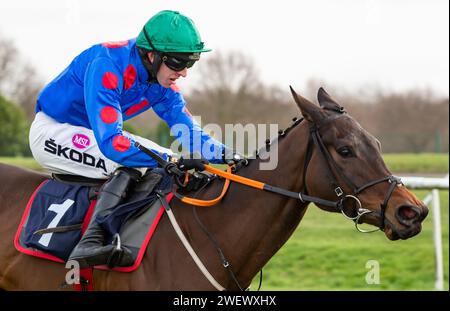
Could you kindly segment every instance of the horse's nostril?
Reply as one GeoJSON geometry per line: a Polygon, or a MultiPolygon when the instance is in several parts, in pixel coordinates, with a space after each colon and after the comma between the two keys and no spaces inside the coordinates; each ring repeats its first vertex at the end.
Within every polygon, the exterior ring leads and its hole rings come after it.
{"type": "Polygon", "coordinates": [[[417,207],[409,205],[403,205],[398,208],[397,213],[398,217],[400,221],[405,221],[410,222],[415,220],[419,218],[420,214],[420,212],[417,207]]]}

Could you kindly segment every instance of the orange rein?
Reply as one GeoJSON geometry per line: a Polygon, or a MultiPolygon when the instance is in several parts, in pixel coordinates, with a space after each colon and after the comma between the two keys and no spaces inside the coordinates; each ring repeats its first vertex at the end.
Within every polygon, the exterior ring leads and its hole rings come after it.
{"type": "Polygon", "coordinates": [[[264,183],[260,182],[240,176],[232,174],[230,169],[227,170],[227,172],[221,170],[208,165],[205,165],[205,170],[209,172],[225,178],[228,180],[234,181],[248,186],[262,190],[264,189],[264,183]]]}
{"type": "MultiPolygon", "coordinates": [[[[202,206],[205,207],[214,205],[218,203],[224,196],[229,188],[230,180],[229,178],[226,178],[221,194],[216,198],[211,200],[203,200],[186,197],[180,197],[180,200],[185,203],[198,206],[202,206]]],[[[231,171],[231,167],[228,167],[226,172],[219,170],[218,171],[224,174],[228,174],[232,176],[231,171]]],[[[216,169],[207,165],[205,165],[205,170],[209,172],[208,168],[210,168],[214,170],[216,170],[216,169]]]]}
{"type": "Polygon", "coordinates": [[[231,173],[231,167],[227,167],[227,171],[223,171],[209,165],[205,165],[205,171],[215,174],[226,179],[221,194],[217,198],[210,200],[201,200],[192,198],[184,197],[180,197],[180,200],[185,203],[193,205],[201,206],[205,207],[214,205],[218,203],[223,197],[226,193],[229,187],[231,181],[232,181],[247,185],[251,187],[259,189],[264,191],[264,183],[260,182],[240,176],[231,173]]]}

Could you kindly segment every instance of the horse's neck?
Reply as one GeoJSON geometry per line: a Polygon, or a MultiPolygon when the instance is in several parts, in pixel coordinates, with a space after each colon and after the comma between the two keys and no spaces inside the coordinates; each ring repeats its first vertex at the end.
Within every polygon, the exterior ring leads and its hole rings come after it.
{"type": "MultiPolygon", "coordinates": [[[[306,209],[299,201],[275,194],[233,183],[227,195],[226,200],[220,208],[226,208],[228,212],[220,215],[221,223],[225,229],[221,239],[227,240],[224,244],[231,245],[228,250],[231,259],[240,280],[244,283],[250,282],[253,277],[291,236],[301,219],[306,209]]],[[[293,129],[291,134],[279,140],[278,146],[272,145],[272,149],[278,147],[278,164],[274,170],[259,170],[261,160],[253,160],[247,168],[243,169],[241,175],[256,180],[275,186],[294,191],[301,191],[303,187],[302,174],[308,140],[308,132],[306,127],[300,125],[293,129]]]]}

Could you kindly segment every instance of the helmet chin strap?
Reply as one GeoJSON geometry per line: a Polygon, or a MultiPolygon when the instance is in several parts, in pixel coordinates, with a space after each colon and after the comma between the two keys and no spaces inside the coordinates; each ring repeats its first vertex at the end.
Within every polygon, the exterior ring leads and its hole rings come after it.
{"type": "Polygon", "coordinates": [[[145,49],[139,49],[141,57],[142,60],[149,74],[149,78],[148,82],[151,83],[159,83],[157,80],[157,73],[159,70],[162,63],[162,61],[160,53],[155,47],[152,43],[150,39],[144,25],[143,32],[148,42],[152,49],[153,54],[154,58],[152,63],[147,56],[148,52],[149,51],[145,51],[145,49]]]}
{"type": "Polygon", "coordinates": [[[159,70],[162,63],[162,60],[160,55],[161,54],[156,51],[148,51],[144,49],[138,47],[138,51],[142,62],[144,66],[148,73],[149,77],[147,82],[150,83],[155,83],[159,84],[158,80],[157,79],[157,73],[159,70]],[[153,52],[154,58],[153,62],[151,62],[147,56],[148,52],[153,52]]]}

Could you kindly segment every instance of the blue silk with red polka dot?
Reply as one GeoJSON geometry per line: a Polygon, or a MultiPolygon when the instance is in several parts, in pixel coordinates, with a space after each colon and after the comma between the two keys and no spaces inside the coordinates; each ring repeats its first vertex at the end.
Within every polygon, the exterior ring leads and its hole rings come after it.
{"type": "Polygon", "coordinates": [[[157,163],[135,147],[133,139],[123,131],[123,122],[151,108],[171,127],[178,124],[185,125],[190,132],[180,131],[173,133],[187,151],[200,153],[212,163],[222,163],[222,153],[224,146],[205,133],[195,121],[185,107],[186,103],[181,94],[177,90],[165,88],[157,83],[148,84],[148,74],[139,57],[134,39],[126,41],[100,44],[88,49],[75,58],[72,62],[60,75],[47,85],[38,97],[37,111],[42,111],[59,122],[85,127],[93,130],[96,140],[103,154],[110,159],[125,166],[134,167],[156,167],[157,163]]]}

